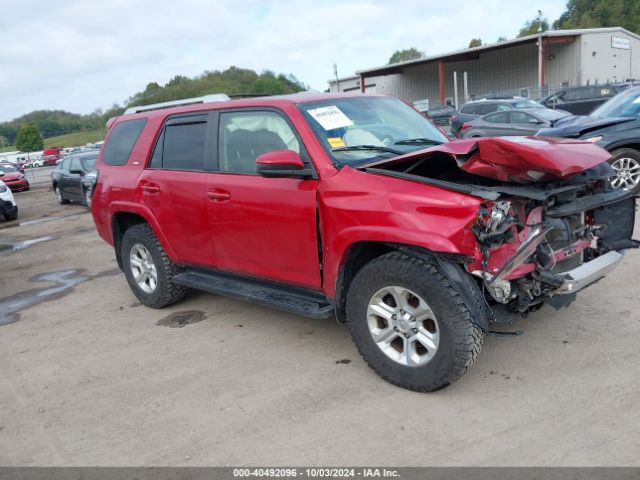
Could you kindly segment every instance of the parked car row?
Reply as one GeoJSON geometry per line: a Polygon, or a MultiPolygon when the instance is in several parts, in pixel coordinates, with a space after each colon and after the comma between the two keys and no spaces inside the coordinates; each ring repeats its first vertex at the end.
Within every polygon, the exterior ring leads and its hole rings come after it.
{"type": "Polygon", "coordinates": [[[554,93],[556,99],[562,98],[568,101],[551,101],[549,96],[540,103],[521,98],[505,99],[489,99],[467,102],[450,119],[452,135],[461,138],[500,136],[536,136],[575,138],[598,144],[612,154],[610,162],[617,175],[611,179],[612,186],[640,194],[640,86],[622,85],[610,85],[593,87],[579,87],[554,93]],[[600,105],[588,115],[572,115],[571,113],[584,111],[596,104],[600,105]],[[561,108],[546,108],[545,104],[561,108]]]}

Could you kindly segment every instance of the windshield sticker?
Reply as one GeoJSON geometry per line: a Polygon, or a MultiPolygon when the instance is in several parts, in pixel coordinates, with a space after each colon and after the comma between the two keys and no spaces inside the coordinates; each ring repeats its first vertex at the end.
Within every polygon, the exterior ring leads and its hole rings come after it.
{"type": "Polygon", "coordinates": [[[331,106],[323,107],[310,110],[308,112],[322,127],[326,131],[345,127],[353,125],[353,121],[346,116],[337,106],[333,105],[331,106]]]}
{"type": "Polygon", "coordinates": [[[342,138],[340,137],[330,137],[326,139],[329,143],[332,149],[338,148],[342,148],[346,146],[342,138]]]}

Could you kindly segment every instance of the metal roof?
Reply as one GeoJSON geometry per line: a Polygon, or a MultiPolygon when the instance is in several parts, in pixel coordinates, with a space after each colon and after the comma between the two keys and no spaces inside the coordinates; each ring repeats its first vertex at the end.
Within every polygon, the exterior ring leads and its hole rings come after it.
{"type": "MultiPolygon", "coordinates": [[[[441,60],[450,61],[454,61],[467,59],[471,56],[485,52],[537,41],[539,37],[564,37],[577,36],[585,34],[594,33],[619,32],[624,33],[636,39],[640,40],[640,36],[621,27],[606,27],[604,28],[576,29],[572,30],[551,30],[541,33],[472,48],[466,48],[442,54],[420,58],[392,64],[357,71],[357,75],[368,77],[380,75],[387,75],[401,72],[405,68],[441,60]]],[[[329,83],[336,82],[334,80],[329,83]]]]}

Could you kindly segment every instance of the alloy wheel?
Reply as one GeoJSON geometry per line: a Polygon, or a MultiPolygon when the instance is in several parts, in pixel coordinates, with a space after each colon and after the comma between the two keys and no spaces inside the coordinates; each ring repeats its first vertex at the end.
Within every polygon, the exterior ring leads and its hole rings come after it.
{"type": "Polygon", "coordinates": [[[621,188],[627,190],[631,190],[638,186],[640,182],[640,164],[636,159],[627,157],[622,157],[615,160],[611,165],[617,175],[611,179],[611,185],[615,188],[621,188]]]}
{"type": "Polygon", "coordinates": [[[157,272],[155,264],[149,251],[142,243],[136,243],[131,249],[129,259],[130,267],[134,280],[139,288],[146,293],[151,293],[156,289],[157,283],[157,272]]]}
{"type": "Polygon", "coordinates": [[[439,328],[435,315],[426,301],[416,293],[403,287],[395,286],[388,286],[377,291],[370,299],[367,310],[367,319],[369,330],[374,341],[378,347],[387,357],[404,366],[416,367],[425,365],[432,359],[437,351],[439,343],[439,328]]]}

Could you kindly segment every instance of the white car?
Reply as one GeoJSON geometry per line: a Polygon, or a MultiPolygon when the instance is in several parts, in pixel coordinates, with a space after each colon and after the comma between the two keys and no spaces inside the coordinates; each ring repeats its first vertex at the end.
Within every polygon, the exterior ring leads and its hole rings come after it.
{"type": "Polygon", "coordinates": [[[11,220],[16,220],[18,216],[18,207],[11,191],[4,182],[0,180],[0,215],[4,216],[4,219],[8,221],[11,220]]]}

